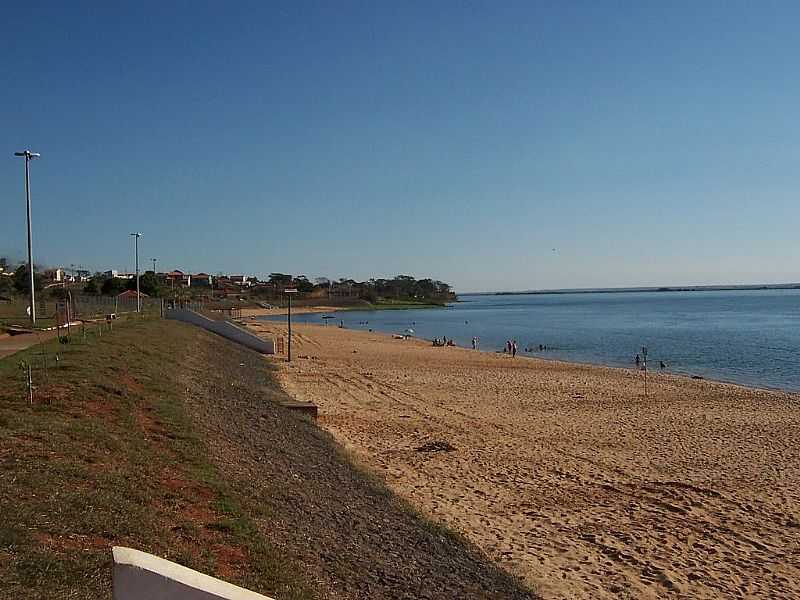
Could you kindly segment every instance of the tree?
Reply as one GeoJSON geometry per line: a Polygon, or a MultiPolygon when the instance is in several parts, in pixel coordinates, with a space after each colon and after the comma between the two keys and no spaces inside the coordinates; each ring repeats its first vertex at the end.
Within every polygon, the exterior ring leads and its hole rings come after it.
{"type": "Polygon", "coordinates": [[[294,282],[296,287],[300,293],[309,293],[313,291],[314,285],[310,282],[306,276],[301,275],[295,278],[294,282]]]}
{"type": "Polygon", "coordinates": [[[98,278],[94,277],[87,282],[83,289],[84,293],[91,295],[97,295],[100,293],[100,289],[97,283],[97,279],[98,278]]]}
{"type": "Polygon", "coordinates": [[[125,283],[120,279],[115,277],[111,277],[105,279],[102,284],[101,289],[101,294],[106,295],[115,296],[125,290],[125,283]]]}
{"type": "Polygon", "coordinates": [[[279,286],[287,286],[291,285],[292,281],[292,275],[280,273],[271,273],[269,276],[269,283],[279,286]]]}
{"type": "MultiPolygon", "coordinates": [[[[14,287],[18,292],[28,294],[30,291],[30,279],[27,265],[20,265],[15,271],[13,277],[13,283],[14,287]]],[[[39,291],[42,286],[42,276],[37,272],[34,265],[34,287],[35,291],[39,291]]]]}
{"type": "MultiPolygon", "coordinates": [[[[139,281],[140,290],[142,293],[152,297],[160,296],[162,289],[161,282],[153,271],[147,271],[141,275],[139,281]]],[[[136,279],[135,277],[127,281],[127,289],[136,290],[136,279]]]]}

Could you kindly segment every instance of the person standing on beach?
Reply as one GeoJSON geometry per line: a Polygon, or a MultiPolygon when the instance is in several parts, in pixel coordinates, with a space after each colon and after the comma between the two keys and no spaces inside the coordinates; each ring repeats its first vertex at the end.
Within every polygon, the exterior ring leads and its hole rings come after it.
{"type": "Polygon", "coordinates": [[[635,357],[635,363],[637,367],[637,369],[640,365],[640,357],[638,353],[637,353],[635,357]]]}
{"type": "Polygon", "coordinates": [[[472,349],[475,350],[476,348],[476,337],[473,337],[472,340],[472,349]]]}
{"type": "Polygon", "coordinates": [[[516,355],[518,347],[517,344],[516,340],[512,340],[511,345],[512,357],[513,359],[516,355]]]}

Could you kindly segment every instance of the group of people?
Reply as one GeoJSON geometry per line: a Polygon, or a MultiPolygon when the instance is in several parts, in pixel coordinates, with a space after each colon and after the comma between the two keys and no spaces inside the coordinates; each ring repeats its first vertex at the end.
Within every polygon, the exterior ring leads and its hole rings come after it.
{"type": "Polygon", "coordinates": [[[505,352],[509,354],[514,358],[516,355],[518,349],[517,340],[507,340],[506,345],[505,352]]]}
{"type": "Polygon", "coordinates": [[[441,339],[437,337],[433,339],[433,346],[441,347],[448,346],[456,346],[456,345],[453,339],[448,339],[445,335],[441,339]]]}

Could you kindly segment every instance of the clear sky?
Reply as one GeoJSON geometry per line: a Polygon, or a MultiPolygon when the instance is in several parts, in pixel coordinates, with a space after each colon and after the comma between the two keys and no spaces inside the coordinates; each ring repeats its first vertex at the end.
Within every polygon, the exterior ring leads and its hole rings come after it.
{"type": "Polygon", "coordinates": [[[683,284],[800,281],[800,2],[693,2],[294,2],[128,3],[7,2],[0,10],[0,180],[0,254],[25,255],[23,164],[12,152],[28,147],[43,154],[32,166],[35,252],[41,262],[101,269],[133,267],[131,231],[141,230],[141,260],[158,257],[159,267],[261,274],[278,271],[315,276],[430,276],[453,283],[458,291],[683,284]]]}

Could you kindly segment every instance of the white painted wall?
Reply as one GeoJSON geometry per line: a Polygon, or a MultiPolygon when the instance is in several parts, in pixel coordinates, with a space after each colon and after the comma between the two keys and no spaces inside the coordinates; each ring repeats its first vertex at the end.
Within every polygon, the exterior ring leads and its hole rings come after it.
{"type": "Polygon", "coordinates": [[[231,584],[158,557],[134,549],[123,547],[113,547],[113,600],[274,600],[268,597],[231,584]]]}

